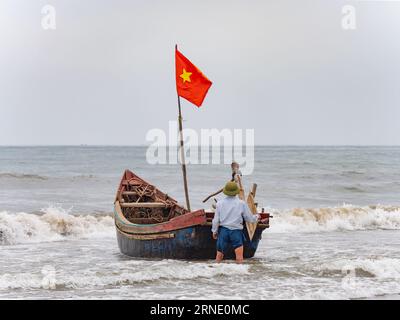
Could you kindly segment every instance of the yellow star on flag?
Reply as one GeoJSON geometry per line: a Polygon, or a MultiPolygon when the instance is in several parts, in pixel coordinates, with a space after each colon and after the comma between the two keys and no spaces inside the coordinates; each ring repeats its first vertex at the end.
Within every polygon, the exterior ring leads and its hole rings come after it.
{"type": "Polygon", "coordinates": [[[187,72],[184,68],[183,71],[183,73],[179,76],[183,79],[183,83],[187,82],[185,81],[191,82],[190,77],[192,74],[191,72],[187,72]]]}

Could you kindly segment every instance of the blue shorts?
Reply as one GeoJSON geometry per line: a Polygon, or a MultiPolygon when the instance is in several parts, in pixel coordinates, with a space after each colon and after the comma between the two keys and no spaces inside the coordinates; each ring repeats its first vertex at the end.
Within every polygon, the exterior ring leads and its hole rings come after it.
{"type": "Polygon", "coordinates": [[[233,249],[243,246],[244,240],[244,236],[243,231],[239,229],[231,230],[225,227],[219,227],[218,233],[217,244],[217,251],[219,251],[225,254],[230,245],[231,245],[233,249]]]}

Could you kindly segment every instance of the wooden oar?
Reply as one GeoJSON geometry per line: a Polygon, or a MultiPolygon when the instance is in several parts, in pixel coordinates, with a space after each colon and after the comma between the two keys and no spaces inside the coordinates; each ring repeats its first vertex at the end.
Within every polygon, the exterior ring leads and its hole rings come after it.
{"type": "MultiPolygon", "coordinates": [[[[250,210],[253,214],[257,214],[257,208],[254,201],[255,194],[257,185],[253,183],[253,187],[252,190],[249,194],[247,199],[247,203],[250,209],[250,210]]],[[[249,237],[250,242],[251,241],[254,235],[258,222],[252,223],[250,222],[246,222],[246,226],[249,237]]],[[[244,201],[246,201],[245,197],[245,193],[242,184],[240,175],[236,175],[237,183],[238,181],[240,191],[239,194],[239,198],[244,201]]]]}
{"type": "MultiPolygon", "coordinates": [[[[253,214],[257,214],[257,207],[254,200],[257,186],[256,184],[253,184],[252,190],[249,194],[247,199],[247,203],[250,209],[253,214]]],[[[258,222],[252,223],[246,222],[246,225],[250,241],[251,241],[253,237],[257,227],[258,222]]]]}

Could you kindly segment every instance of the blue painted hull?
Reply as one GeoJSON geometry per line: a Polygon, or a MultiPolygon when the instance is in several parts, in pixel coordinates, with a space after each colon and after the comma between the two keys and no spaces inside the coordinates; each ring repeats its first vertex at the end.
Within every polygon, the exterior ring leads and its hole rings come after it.
{"type": "MultiPolygon", "coordinates": [[[[169,232],[166,238],[152,239],[138,239],[133,235],[128,235],[122,232],[117,229],[117,237],[118,243],[121,253],[131,257],[148,258],[181,259],[189,260],[194,259],[214,259],[216,252],[216,240],[212,239],[211,228],[209,225],[198,225],[195,226],[169,232]]],[[[253,257],[257,249],[264,228],[258,227],[251,242],[248,238],[247,232],[244,232],[245,236],[244,251],[244,257],[249,258],[253,257]]],[[[234,252],[232,247],[224,257],[230,259],[234,258],[234,252]]]]}

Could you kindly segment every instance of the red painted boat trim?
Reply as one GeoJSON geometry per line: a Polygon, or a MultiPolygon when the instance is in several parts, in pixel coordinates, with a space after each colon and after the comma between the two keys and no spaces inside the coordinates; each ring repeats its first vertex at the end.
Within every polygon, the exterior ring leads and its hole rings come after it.
{"type": "Polygon", "coordinates": [[[207,220],[206,215],[204,210],[199,210],[192,212],[190,212],[174,218],[166,222],[154,224],[136,224],[132,223],[125,218],[123,214],[118,200],[117,202],[116,200],[114,213],[116,226],[122,231],[126,233],[135,234],[153,234],[173,231],[193,226],[205,224],[207,220]]]}

